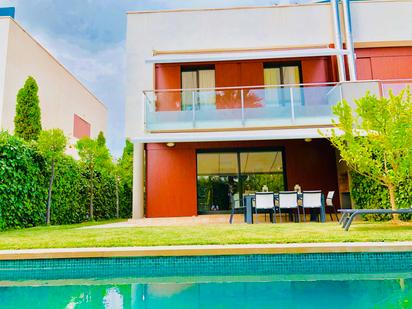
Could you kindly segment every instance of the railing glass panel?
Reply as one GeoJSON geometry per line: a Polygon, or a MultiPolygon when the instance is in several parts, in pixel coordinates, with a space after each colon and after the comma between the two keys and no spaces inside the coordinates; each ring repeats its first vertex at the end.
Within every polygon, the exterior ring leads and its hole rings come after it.
{"type": "Polygon", "coordinates": [[[313,85],[277,86],[212,89],[177,90],[163,91],[145,91],[146,117],[146,129],[150,131],[170,131],[206,129],[277,127],[304,125],[319,125],[330,124],[333,116],[331,107],[342,99],[341,85],[329,84],[325,85],[313,85]]]}

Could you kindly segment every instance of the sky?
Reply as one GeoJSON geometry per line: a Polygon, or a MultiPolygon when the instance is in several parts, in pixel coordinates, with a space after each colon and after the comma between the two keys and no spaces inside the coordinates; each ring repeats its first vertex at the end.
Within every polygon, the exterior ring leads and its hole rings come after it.
{"type": "Polygon", "coordinates": [[[125,84],[126,70],[125,61],[126,11],[143,10],[222,7],[239,6],[270,5],[277,3],[295,3],[295,0],[151,0],[9,0],[0,0],[0,7],[14,6],[16,10],[15,19],[37,40],[45,47],[90,90],[108,107],[108,130],[106,134],[108,145],[115,158],[120,156],[125,143],[124,124],[125,84]]]}

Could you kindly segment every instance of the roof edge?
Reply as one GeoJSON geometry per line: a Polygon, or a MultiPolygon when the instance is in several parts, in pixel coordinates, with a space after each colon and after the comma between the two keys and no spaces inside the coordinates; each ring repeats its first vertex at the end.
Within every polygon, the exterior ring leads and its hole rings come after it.
{"type": "Polygon", "coordinates": [[[295,7],[306,6],[310,6],[329,5],[329,2],[324,2],[320,3],[312,3],[290,4],[286,4],[259,6],[236,6],[232,7],[212,8],[192,8],[170,9],[148,10],[127,11],[126,13],[127,15],[142,14],[166,13],[190,12],[207,11],[215,11],[238,10],[248,10],[259,9],[280,8],[295,7]]]}

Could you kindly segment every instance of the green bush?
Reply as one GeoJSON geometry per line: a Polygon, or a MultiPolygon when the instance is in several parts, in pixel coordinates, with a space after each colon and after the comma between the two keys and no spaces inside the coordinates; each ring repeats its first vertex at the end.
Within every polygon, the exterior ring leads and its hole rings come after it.
{"type": "Polygon", "coordinates": [[[86,221],[87,217],[88,204],[87,193],[87,182],[82,173],[82,170],[77,162],[71,157],[67,156],[63,156],[58,162],[56,166],[56,171],[53,189],[51,212],[51,224],[72,224],[86,221]]]}
{"type": "Polygon", "coordinates": [[[125,181],[121,181],[119,185],[119,216],[122,218],[130,218],[132,215],[132,188],[129,183],[125,181]]]}
{"type": "Polygon", "coordinates": [[[18,228],[31,227],[45,223],[45,215],[47,192],[47,183],[44,176],[45,162],[32,145],[25,142],[21,139],[13,136],[5,132],[0,132],[0,229],[18,228]]]}
{"type": "MultiPolygon", "coordinates": [[[[94,181],[94,220],[103,220],[117,217],[116,216],[116,181],[114,175],[105,171],[96,171],[94,181]]],[[[119,205],[119,217],[124,218],[128,218],[131,216],[132,208],[132,191],[125,181],[120,181],[118,185],[119,205]]]]}
{"type": "Polygon", "coordinates": [[[94,179],[94,220],[101,220],[108,219],[116,217],[116,187],[115,180],[114,176],[104,171],[96,171],[94,179]]]}
{"type": "MultiPolygon", "coordinates": [[[[351,175],[351,195],[356,207],[362,209],[390,209],[389,193],[387,188],[372,180],[356,173],[352,172],[351,175]]],[[[412,205],[412,178],[410,181],[406,181],[398,187],[396,194],[396,202],[398,208],[410,208],[412,205]]],[[[386,221],[391,219],[391,215],[368,215],[363,218],[369,221],[386,221]]],[[[412,215],[402,215],[399,217],[403,220],[410,220],[412,215]]]]}

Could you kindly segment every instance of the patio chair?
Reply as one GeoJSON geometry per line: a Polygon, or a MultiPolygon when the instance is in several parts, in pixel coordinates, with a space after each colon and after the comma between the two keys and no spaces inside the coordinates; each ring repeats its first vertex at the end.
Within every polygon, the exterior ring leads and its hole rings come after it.
{"type": "Polygon", "coordinates": [[[326,208],[331,208],[329,213],[330,215],[331,221],[333,221],[332,211],[334,212],[336,217],[337,221],[339,221],[338,215],[335,206],[333,204],[333,199],[335,192],[336,191],[329,191],[326,198],[326,205],[325,203],[326,208]]]}
{"type": "Polygon", "coordinates": [[[274,193],[272,192],[256,192],[255,195],[255,214],[258,214],[259,210],[265,213],[265,215],[268,211],[271,216],[272,214],[272,222],[276,224],[276,214],[274,200],[274,193]]]}
{"type": "Polygon", "coordinates": [[[240,202],[239,193],[237,193],[232,196],[231,207],[231,213],[229,221],[230,224],[232,224],[234,215],[236,213],[241,213],[245,215],[245,207],[240,205],[240,202]]]}
{"type": "Polygon", "coordinates": [[[281,216],[282,210],[287,211],[292,211],[296,209],[298,216],[298,222],[300,222],[300,215],[298,203],[298,193],[295,191],[280,191],[278,197],[279,195],[279,206],[280,222],[282,221],[281,216]]]}
{"type": "Polygon", "coordinates": [[[303,191],[302,205],[303,211],[304,220],[306,223],[306,216],[305,209],[319,209],[318,222],[319,220],[320,213],[323,205],[322,200],[322,191],[320,190],[314,190],[310,191],[303,191]]]}

